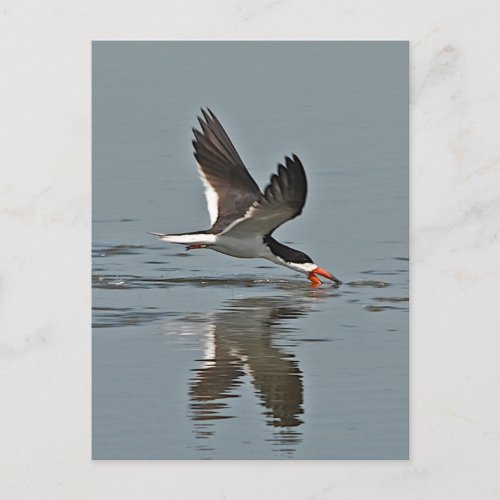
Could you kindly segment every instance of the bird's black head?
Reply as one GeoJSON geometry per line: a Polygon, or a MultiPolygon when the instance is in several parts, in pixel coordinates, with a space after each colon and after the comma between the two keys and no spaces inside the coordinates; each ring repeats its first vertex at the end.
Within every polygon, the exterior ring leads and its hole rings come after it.
{"type": "Polygon", "coordinates": [[[338,287],[342,282],[330,273],[316,265],[308,255],[302,252],[289,247],[278,242],[268,234],[264,238],[264,242],[268,247],[274,256],[271,260],[290,268],[308,275],[314,286],[316,286],[321,283],[317,276],[318,274],[333,281],[338,287]]]}
{"type": "Polygon", "coordinates": [[[270,236],[266,235],[263,240],[264,242],[275,256],[283,260],[288,263],[292,263],[303,264],[309,263],[313,264],[313,260],[306,254],[302,252],[287,246],[280,243],[270,236]]]}

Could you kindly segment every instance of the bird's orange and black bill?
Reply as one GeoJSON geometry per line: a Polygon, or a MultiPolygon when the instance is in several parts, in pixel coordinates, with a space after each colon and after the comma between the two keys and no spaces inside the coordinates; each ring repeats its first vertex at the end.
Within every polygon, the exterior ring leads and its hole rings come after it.
{"type": "Polygon", "coordinates": [[[337,278],[333,275],[327,271],[317,266],[314,270],[309,273],[308,278],[311,282],[313,286],[319,286],[321,283],[320,279],[316,275],[322,276],[334,282],[338,286],[342,285],[342,281],[337,278]]]}

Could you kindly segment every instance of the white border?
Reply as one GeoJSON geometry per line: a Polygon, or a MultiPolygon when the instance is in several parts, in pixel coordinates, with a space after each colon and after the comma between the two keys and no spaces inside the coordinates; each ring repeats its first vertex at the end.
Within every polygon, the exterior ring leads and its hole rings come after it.
{"type": "Polygon", "coordinates": [[[500,385],[498,297],[499,261],[499,197],[498,132],[500,66],[498,62],[499,3],[495,0],[469,1],[317,1],[281,0],[104,1],[10,1],[0,4],[2,121],[0,207],[1,255],[0,302],[0,400],[3,404],[0,431],[1,497],[7,499],[66,498],[275,499],[381,498],[385,499],[500,498],[499,464],[500,456],[500,385]],[[91,462],[90,457],[90,116],[90,59],[92,39],[318,39],[411,40],[412,103],[412,329],[412,460],[408,462],[91,462]]]}

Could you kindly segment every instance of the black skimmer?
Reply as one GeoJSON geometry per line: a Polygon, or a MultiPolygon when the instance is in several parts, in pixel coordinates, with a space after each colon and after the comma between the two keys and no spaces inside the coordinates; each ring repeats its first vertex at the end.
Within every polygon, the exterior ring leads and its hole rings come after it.
{"type": "Polygon", "coordinates": [[[294,153],[291,157],[285,157],[285,164],[279,164],[277,174],[272,175],[269,184],[263,193],[249,173],[221,124],[211,111],[202,109],[203,118],[198,118],[202,131],[193,128],[194,138],[193,143],[200,176],[205,188],[205,194],[212,227],[206,230],[180,234],[151,233],[163,241],[187,245],[187,250],[205,248],[239,258],[263,258],[307,275],[313,286],[319,286],[321,282],[318,275],[333,281],[338,287],[342,282],[330,273],[315,264],[309,256],[302,252],[284,245],[273,239],[272,234],[279,226],[301,214],[306,199],[307,183],[305,172],[300,160],[294,153]]]}

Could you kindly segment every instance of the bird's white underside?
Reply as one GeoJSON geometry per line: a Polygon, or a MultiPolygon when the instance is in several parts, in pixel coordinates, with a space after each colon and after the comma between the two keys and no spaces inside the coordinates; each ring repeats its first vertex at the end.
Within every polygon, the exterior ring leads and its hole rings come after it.
{"type": "Polygon", "coordinates": [[[262,235],[253,233],[243,236],[234,237],[230,234],[221,233],[217,235],[209,234],[163,235],[159,235],[160,240],[172,243],[200,245],[207,245],[207,248],[228,255],[239,258],[263,258],[275,263],[306,274],[314,270],[317,266],[312,263],[296,263],[288,262],[272,253],[270,249],[263,241],[262,235]]]}

